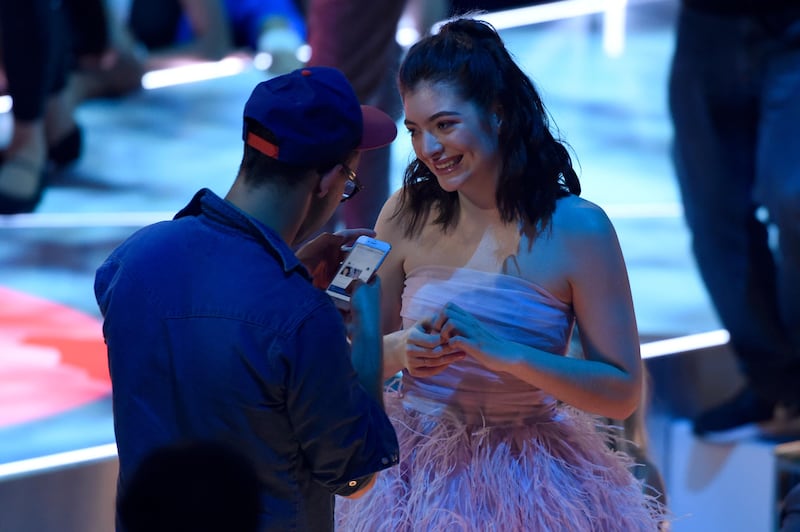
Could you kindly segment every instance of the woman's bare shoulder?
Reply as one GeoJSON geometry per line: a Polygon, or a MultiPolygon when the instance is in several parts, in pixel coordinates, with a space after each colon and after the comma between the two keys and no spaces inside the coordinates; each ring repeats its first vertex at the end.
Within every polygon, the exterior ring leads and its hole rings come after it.
{"type": "Polygon", "coordinates": [[[397,190],[386,200],[375,224],[375,232],[378,239],[388,242],[392,245],[392,251],[395,256],[401,255],[405,256],[408,247],[412,239],[406,233],[406,218],[400,215],[400,210],[402,195],[402,190],[397,190]]]}
{"type": "Polygon", "coordinates": [[[571,195],[558,199],[552,218],[553,228],[565,236],[580,237],[587,237],[613,233],[613,227],[607,214],[600,206],[590,201],[575,195],[571,195]]]}
{"type": "Polygon", "coordinates": [[[385,202],[379,214],[376,224],[375,229],[378,234],[379,239],[383,233],[384,239],[390,236],[396,237],[402,235],[403,231],[400,216],[398,216],[398,208],[401,202],[402,190],[396,190],[385,202]]]}

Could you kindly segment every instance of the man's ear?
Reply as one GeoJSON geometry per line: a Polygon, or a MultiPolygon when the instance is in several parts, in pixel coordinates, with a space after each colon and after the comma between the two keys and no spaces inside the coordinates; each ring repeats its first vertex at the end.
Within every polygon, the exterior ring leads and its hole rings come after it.
{"type": "Polygon", "coordinates": [[[337,163],[334,167],[320,177],[319,181],[315,189],[315,195],[320,198],[322,198],[326,196],[334,186],[339,175],[342,171],[342,165],[337,163]]]}

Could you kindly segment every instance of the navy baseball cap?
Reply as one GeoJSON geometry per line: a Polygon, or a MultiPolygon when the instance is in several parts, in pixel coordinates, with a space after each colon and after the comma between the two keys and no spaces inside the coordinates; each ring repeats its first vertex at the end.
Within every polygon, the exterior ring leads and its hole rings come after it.
{"type": "Polygon", "coordinates": [[[372,106],[361,106],[350,83],[339,70],[328,67],[308,67],[261,82],[256,86],[244,107],[244,118],[253,120],[272,132],[275,138],[274,142],[263,138],[248,130],[246,120],[243,129],[243,141],[268,156],[290,165],[314,167],[341,162],[351,151],[376,149],[390,144],[398,134],[395,122],[384,112],[372,106]]]}

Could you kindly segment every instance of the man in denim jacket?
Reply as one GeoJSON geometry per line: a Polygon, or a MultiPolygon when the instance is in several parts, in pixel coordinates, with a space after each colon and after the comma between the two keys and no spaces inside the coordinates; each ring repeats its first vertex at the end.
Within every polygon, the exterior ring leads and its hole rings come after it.
{"type": "Polygon", "coordinates": [[[119,490],[124,493],[126,483],[143,459],[158,448],[186,441],[217,441],[237,449],[253,463],[261,483],[262,529],[267,530],[332,530],[334,495],[357,496],[369,489],[376,472],[399,462],[396,435],[382,408],[382,355],[379,308],[380,280],[356,286],[347,325],[324,290],[341,258],[341,249],[367,230],[323,234],[293,253],[292,248],[318,231],[341,203],[361,187],[353,172],[362,151],[388,145],[397,136],[394,121],[376,109],[360,105],[349,83],[337,69],[319,67],[300,70],[257,84],[244,109],[244,155],[236,180],[224,199],[203,188],[174,219],[142,228],[118,247],[97,271],[94,291],[103,316],[113,390],[114,419],[119,457],[119,490]]]}

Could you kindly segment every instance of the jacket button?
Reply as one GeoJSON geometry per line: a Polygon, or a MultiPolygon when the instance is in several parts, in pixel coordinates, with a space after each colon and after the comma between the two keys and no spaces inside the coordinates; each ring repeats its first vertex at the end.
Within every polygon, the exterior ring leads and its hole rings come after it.
{"type": "Polygon", "coordinates": [[[353,480],[352,480],[347,484],[351,487],[353,487],[357,485],[357,481],[353,480]]]}

